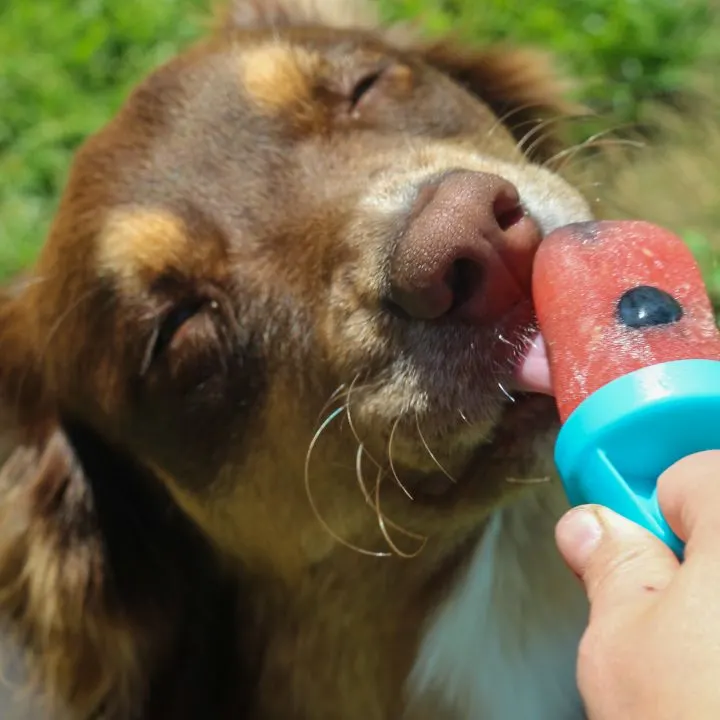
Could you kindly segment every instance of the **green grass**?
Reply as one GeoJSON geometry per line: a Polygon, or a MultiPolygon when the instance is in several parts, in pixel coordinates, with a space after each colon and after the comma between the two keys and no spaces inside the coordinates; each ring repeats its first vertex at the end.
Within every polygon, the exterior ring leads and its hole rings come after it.
{"type": "MultiPolygon", "coordinates": [[[[0,276],[5,276],[30,262],[45,236],[76,146],[115,112],[134,83],[155,66],[200,35],[207,16],[207,0],[48,0],[30,3],[12,0],[0,4],[0,239],[0,276]]],[[[505,0],[384,0],[384,14],[391,19],[415,19],[430,33],[453,31],[469,40],[495,40],[509,38],[557,50],[569,72],[582,78],[578,97],[615,124],[642,123],[648,118],[649,100],[676,103],[704,66],[713,67],[720,53],[720,35],[712,21],[707,1],[694,0],[539,0],[523,3],[505,0]]],[[[669,221],[676,230],[687,233],[706,269],[714,265],[716,254],[707,212],[699,221],[687,206],[669,221]]],[[[714,290],[720,291],[720,277],[710,272],[714,290]]],[[[647,203],[650,216],[653,210],[651,197],[647,203]]],[[[706,162],[709,173],[715,166],[706,162]]]]}
{"type": "Polygon", "coordinates": [[[666,0],[545,0],[531,2],[514,2],[507,0],[395,0],[388,4],[387,15],[392,18],[418,17],[427,29],[440,33],[453,32],[468,40],[513,40],[553,49],[564,62],[566,72],[583,79],[579,97],[599,112],[613,116],[618,122],[637,122],[642,120],[644,101],[657,98],[675,99],[695,66],[700,62],[709,64],[718,57],[716,32],[707,32],[712,25],[712,14],[707,1],[686,0],[682,3],[666,0]]]}
{"type": "Polygon", "coordinates": [[[203,0],[48,0],[41,2],[12,2],[0,3],[0,192],[0,275],[7,275],[33,258],[45,235],[75,149],[82,140],[108,120],[140,77],[199,34],[205,10],[203,0]]]}

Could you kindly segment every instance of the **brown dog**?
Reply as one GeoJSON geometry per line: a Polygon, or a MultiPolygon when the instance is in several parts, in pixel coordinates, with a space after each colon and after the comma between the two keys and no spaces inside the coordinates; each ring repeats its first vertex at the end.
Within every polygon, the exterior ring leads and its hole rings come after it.
{"type": "Polygon", "coordinates": [[[542,166],[559,147],[546,128],[566,110],[555,76],[535,54],[503,48],[464,52],[451,45],[415,45],[342,5],[238,1],[214,36],[155,72],[134,93],[117,117],[79,151],[56,222],[35,269],[6,290],[0,302],[0,378],[5,432],[0,517],[0,609],[54,718],[321,720],[564,720],[583,716],[574,683],[574,655],[586,612],[584,598],[554,552],[553,524],[564,503],[556,483],[535,483],[551,475],[555,412],[551,398],[530,394],[520,366],[534,334],[529,284],[533,253],[544,233],[592,214],[576,189],[542,166]]]}

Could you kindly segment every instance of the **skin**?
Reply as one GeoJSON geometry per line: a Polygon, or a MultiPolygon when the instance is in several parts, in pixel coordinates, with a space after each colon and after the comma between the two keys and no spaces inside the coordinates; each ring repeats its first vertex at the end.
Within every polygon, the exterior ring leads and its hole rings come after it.
{"type": "Polygon", "coordinates": [[[720,661],[720,615],[717,611],[717,598],[720,593],[720,555],[717,550],[720,539],[720,483],[720,452],[712,451],[689,456],[666,471],[659,481],[658,492],[661,509],[675,533],[686,542],[685,560],[681,565],[669,549],[649,532],[604,508],[589,506],[577,508],[566,514],[557,525],[556,540],[565,560],[582,581],[591,604],[589,623],[581,643],[577,668],[579,685],[591,720],[650,718],[660,720],[717,718],[720,714],[720,686],[716,680],[720,661]]]}

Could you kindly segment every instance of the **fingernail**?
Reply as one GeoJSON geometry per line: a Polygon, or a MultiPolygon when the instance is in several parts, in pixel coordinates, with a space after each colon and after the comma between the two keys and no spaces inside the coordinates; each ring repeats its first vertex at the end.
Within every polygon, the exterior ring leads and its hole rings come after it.
{"type": "Polygon", "coordinates": [[[581,506],[571,510],[563,516],[558,525],[556,533],[557,541],[560,551],[575,572],[580,572],[600,542],[603,530],[600,520],[594,510],[581,506]]]}

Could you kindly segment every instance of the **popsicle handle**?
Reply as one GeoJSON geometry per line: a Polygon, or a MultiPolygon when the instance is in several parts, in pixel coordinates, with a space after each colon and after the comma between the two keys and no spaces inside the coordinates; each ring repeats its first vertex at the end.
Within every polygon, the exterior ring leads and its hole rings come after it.
{"type": "Polygon", "coordinates": [[[572,505],[591,503],[605,506],[645,528],[654,534],[671,548],[678,558],[682,559],[684,544],[674,533],[664,518],[658,504],[656,491],[654,486],[647,495],[646,483],[638,489],[625,479],[602,449],[597,449],[594,454],[589,455],[587,465],[580,481],[582,486],[574,485],[566,491],[572,505]]]}
{"type": "Polygon", "coordinates": [[[574,506],[587,503],[601,504],[638,523],[660,538],[682,559],[683,545],[663,518],[657,501],[656,486],[658,477],[673,464],[687,455],[706,450],[720,450],[720,360],[679,360],[650,366],[613,380],[584,400],[569,417],[559,433],[555,451],[555,461],[570,504],[574,506]]]}

